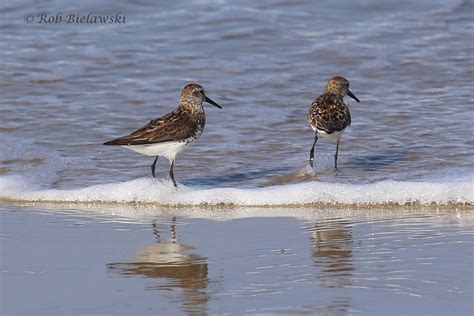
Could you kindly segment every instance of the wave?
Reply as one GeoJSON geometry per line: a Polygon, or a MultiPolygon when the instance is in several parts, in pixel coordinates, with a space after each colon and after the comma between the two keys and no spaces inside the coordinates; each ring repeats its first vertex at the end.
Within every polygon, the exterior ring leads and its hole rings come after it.
{"type": "Polygon", "coordinates": [[[67,190],[57,189],[42,189],[34,185],[22,176],[2,176],[0,180],[0,200],[16,202],[93,203],[133,203],[154,204],[162,206],[264,206],[352,205],[361,206],[410,205],[433,206],[472,206],[474,202],[474,182],[470,176],[455,180],[437,180],[420,182],[408,181],[397,181],[389,180],[366,184],[355,184],[316,182],[311,182],[255,188],[210,188],[189,187],[181,185],[176,190],[169,181],[146,178],[135,179],[130,181],[95,185],[81,188],[67,190]]]}

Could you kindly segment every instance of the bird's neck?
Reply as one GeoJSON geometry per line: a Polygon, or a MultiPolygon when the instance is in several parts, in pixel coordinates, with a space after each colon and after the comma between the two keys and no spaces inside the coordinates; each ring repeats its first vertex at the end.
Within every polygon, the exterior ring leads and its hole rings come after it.
{"type": "Polygon", "coordinates": [[[328,91],[330,92],[325,91],[323,95],[321,95],[327,99],[340,99],[342,100],[344,96],[344,94],[338,93],[332,92],[334,91],[328,91]]]}
{"type": "Polygon", "coordinates": [[[200,114],[205,112],[201,103],[193,102],[181,101],[179,107],[183,110],[191,113],[192,114],[200,114]]]}

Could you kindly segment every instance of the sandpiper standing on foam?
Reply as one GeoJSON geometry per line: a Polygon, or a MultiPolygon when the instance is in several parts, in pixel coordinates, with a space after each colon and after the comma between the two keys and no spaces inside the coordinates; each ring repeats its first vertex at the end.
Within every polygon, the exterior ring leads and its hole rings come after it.
{"type": "Polygon", "coordinates": [[[338,171],[337,165],[339,144],[342,134],[346,127],[351,124],[351,118],[348,106],[343,99],[346,94],[358,102],[359,100],[349,89],[349,81],[343,77],[339,76],[335,76],[328,81],[323,94],[316,99],[312,104],[307,115],[308,121],[315,132],[315,137],[313,145],[310,152],[310,164],[313,168],[314,156],[314,150],[318,137],[318,133],[325,137],[329,137],[336,140],[336,148],[334,170],[338,171]]]}
{"type": "Polygon", "coordinates": [[[182,91],[179,102],[179,106],[171,112],[161,117],[151,121],[143,127],[135,131],[128,135],[114,139],[103,144],[106,145],[119,145],[144,155],[149,156],[157,156],[151,166],[152,176],[155,177],[155,168],[158,157],[163,156],[169,160],[171,166],[169,172],[170,177],[175,187],[177,187],[173,172],[176,156],[186,146],[190,144],[200,136],[203,131],[205,124],[205,115],[202,103],[207,102],[221,109],[221,106],[206,96],[203,87],[198,84],[193,83],[185,86],[182,91]]]}

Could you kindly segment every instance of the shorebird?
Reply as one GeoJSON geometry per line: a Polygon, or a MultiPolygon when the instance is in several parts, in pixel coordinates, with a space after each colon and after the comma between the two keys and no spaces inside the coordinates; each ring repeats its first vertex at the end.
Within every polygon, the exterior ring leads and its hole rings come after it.
{"type": "Polygon", "coordinates": [[[182,89],[178,107],[171,112],[159,118],[150,121],[148,124],[126,136],[116,138],[110,141],[104,143],[104,145],[118,145],[147,156],[156,156],[154,161],[151,166],[152,176],[155,177],[155,167],[159,156],[164,156],[169,160],[170,164],[169,175],[175,187],[177,187],[173,172],[176,156],[185,147],[190,144],[202,134],[205,124],[205,115],[202,103],[207,102],[221,109],[222,107],[206,96],[203,87],[198,84],[192,83],[187,85],[182,89]]]}
{"type": "Polygon", "coordinates": [[[338,171],[337,165],[339,144],[342,134],[346,127],[351,124],[351,118],[348,106],[343,99],[346,94],[358,102],[361,102],[349,89],[349,81],[343,77],[339,76],[335,76],[328,81],[323,94],[318,97],[312,104],[307,115],[307,119],[311,126],[315,132],[315,137],[313,145],[310,152],[310,164],[313,168],[314,156],[314,150],[318,137],[318,133],[325,137],[329,137],[336,140],[336,152],[334,158],[334,170],[338,171]]]}

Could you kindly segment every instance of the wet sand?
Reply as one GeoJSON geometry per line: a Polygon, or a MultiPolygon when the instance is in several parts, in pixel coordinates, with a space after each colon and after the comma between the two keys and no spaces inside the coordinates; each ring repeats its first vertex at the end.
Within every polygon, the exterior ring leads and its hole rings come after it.
{"type": "Polygon", "coordinates": [[[55,205],[17,206],[3,203],[0,207],[1,224],[1,302],[3,315],[45,314],[52,315],[95,314],[99,315],[234,314],[310,313],[383,315],[392,314],[442,315],[451,314],[466,315],[473,313],[472,298],[474,214],[468,210],[417,208],[366,209],[270,208],[164,208],[149,206],[110,206],[84,205],[77,207],[55,205]]]}

